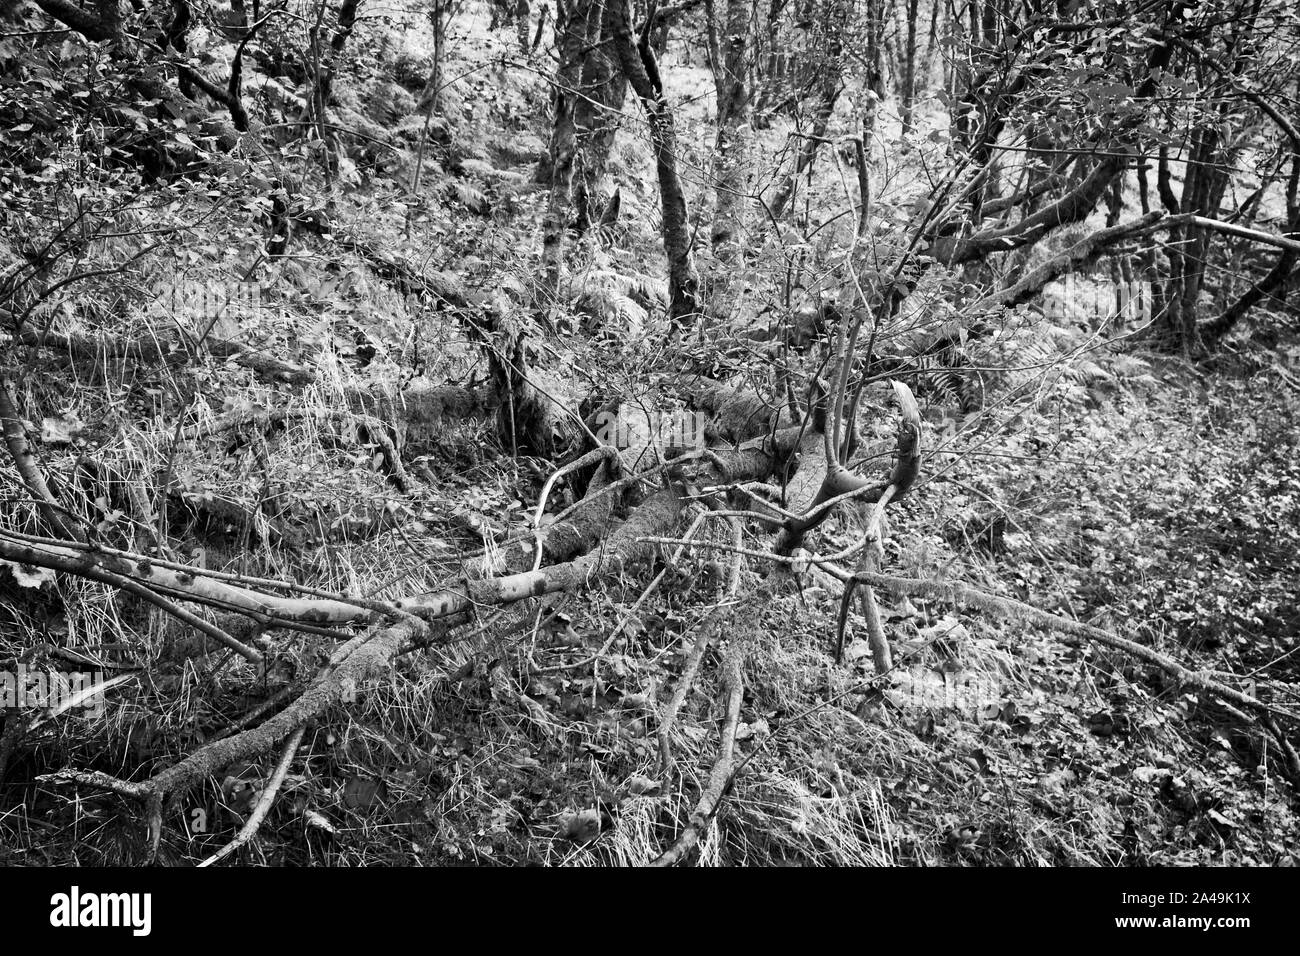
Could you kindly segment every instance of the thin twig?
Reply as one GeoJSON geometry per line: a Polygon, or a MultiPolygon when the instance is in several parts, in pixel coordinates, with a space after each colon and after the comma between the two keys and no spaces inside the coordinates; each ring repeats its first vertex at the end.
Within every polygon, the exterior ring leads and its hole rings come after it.
{"type": "Polygon", "coordinates": [[[720,734],[719,754],[710,771],[708,783],[690,816],[686,828],[669,848],[648,865],[659,868],[672,866],[683,859],[695,845],[719,808],[723,798],[730,788],[737,766],[735,759],[735,740],[743,694],[743,644],[737,641],[728,648],[724,661],[725,721],[720,734]]]}
{"type": "Polygon", "coordinates": [[[262,791],[258,801],[246,822],[234,839],[215,854],[198,864],[199,867],[207,867],[220,861],[248,843],[255,835],[274,802],[275,797],[283,782],[305,732],[305,725],[300,725],[290,736],[285,744],[278,764],[268,784],[262,791]]]}

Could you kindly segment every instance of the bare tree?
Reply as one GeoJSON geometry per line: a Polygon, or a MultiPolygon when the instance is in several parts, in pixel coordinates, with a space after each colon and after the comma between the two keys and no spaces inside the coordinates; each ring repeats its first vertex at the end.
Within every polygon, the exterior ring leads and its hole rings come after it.
{"type": "Polygon", "coordinates": [[[781,182],[769,206],[772,216],[780,218],[794,194],[799,180],[810,169],[820,146],[825,140],[830,121],[843,88],[843,54],[852,6],[845,0],[824,0],[822,15],[817,22],[817,51],[809,70],[816,96],[816,103],[811,132],[804,136],[794,166],[781,182]]]}
{"type": "Polygon", "coordinates": [[[904,49],[900,83],[900,111],[903,135],[911,131],[913,124],[916,93],[917,33],[919,10],[919,0],[906,0],[906,41],[904,49]]]}
{"type": "MultiPolygon", "coordinates": [[[[727,0],[721,42],[714,44],[714,74],[717,102],[717,149],[715,159],[716,210],[711,235],[712,248],[722,263],[730,263],[744,245],[745,221],[750,204],[747,193],[750,95],[747,79],[746,57],[749,25],[752,8],[750,0],[727,0]]],[[[709,0],[707,14],[711,36],[714,29],[715,18],[714,3],[709,0]]]]}
{"type": "Polygon", "coordinates": [[[563,242],[569,224],[575,163],[578,148],[577,105],[583,96],[582,79],[586,49],[600,39],[603,4],[600,0],[572,0],[566,5],[557,2],[556,31],[560,38],[559,51],[560,60],[553,91],[554,120],[550,145],[550,187],[544,220],[541,264],[542,287],[553,296],[558,293],[563,263],[563,242]]]}
{"type": "Polygon", "coordinates": [[[617,15],[613,25],[614,41],[622,67],[646,114],[655,157],[662,209],[662,232],[669,273],[669,319],[677,328],[692,325],[700,310],[700,279],[694,260],[686,196],[678,170],[675,121],[671,107],[665,95],[656,57],[650,43],[652,21],[648,21],[639,38],[633,38],[629,0],[613,0],[617,15]]]}

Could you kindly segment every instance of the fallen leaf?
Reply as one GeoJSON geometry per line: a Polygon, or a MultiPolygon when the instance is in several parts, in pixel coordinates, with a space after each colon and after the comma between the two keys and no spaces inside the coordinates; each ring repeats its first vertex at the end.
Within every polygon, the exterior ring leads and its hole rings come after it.
{"type": "Polygon", "coordinates": [[[640,775],[628,778],[627,785],[630,793],[637,795],[654,795],[660,789],[661,785],[659,781],[640,775]]]}
{"type": "Polygon", "coordinates": [[[47,445],[61,445],[70,444],[80,432],[84,430],[84,425],[74,413],[69,412],[63,416],[43,418],[41,430],[41,442],[47,445]]]}
{"type": "Polygon", "coordinates": [[[597,838],[601,831],[601,815],[597,809],[593,808],[567,814],[560,819],[560,836],[565,839],[581,843],[589,842],[597,838]]]}
{"type": "Polygon", "coordinates": [[[359,777],[354,777],[347,780],[343,789],[343,798],[345,806],[352,808],[369,808],[381,800],[385,789],[383,782],[371,779],[359,777]]]}
{"type": "Polygon", "coordinates": [[[51,582],[55,580],[55,572],[51,569],[30,565],[25,565],[0,559],[0,566],[7,567],[18,585],[25,588],[40,588],[45,582],[51,582]]]}
{"type": "Polygon", "coordinates": [[[308,825],[325,831],[331,834],[337,834],[337,829],[324,815],[315,810],[307,810],[303,815],[304,819],[308,825]]]}

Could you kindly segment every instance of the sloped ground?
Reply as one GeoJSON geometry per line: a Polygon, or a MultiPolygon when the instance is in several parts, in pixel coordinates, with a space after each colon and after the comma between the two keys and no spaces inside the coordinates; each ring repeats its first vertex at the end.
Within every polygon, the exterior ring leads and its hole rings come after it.
{"type": "MultiPolygon", "coordinates": [[[[659,790],[657,716],[675,691],[704,617],[721,599],[725,566],[703,548],[669,562],[656,594],[635,611],[648,580],[630,574],[539,612],[486,613],[454,640],[404,654],[388,681],[308,728],[274,809],[241,862],[642,864],[662,851],[694,805],[717,750],[719,660],[730,642],[748,645],[738,744],[745,764],[699,849],[700,862],[760,865],[1294,863],[1296,796],[1276,772],[1273,746],[1126,657],[938,603],[899,601],[883,609],[898,665],[891,682],[875,681],[862,618],[852,614],[844,665],[831,660],[839,598],[808,578],[794,591],[760,567],[742,572],[735,611],[682,706],[672,743],[680,775],[672,793],[659,790]]],[[[936,408],[921,487],[889,513],[888,569],[970,583],[1136,637],[1174,657],[1257,683],[1294,681],[1300,512],[1296,373],[1282,360],[1255,361],[1247,357],[1206,373],[1144,355],[1096,353],[1031,386],[1014,406],[963,419],[955,439],[936,408]]],[[[189,561],[375,597],[437,587],[472,572],[477,557],[517,546],[550,464],[512,456],[484,421],[439,428],[404,445],[411,464],[427,468],[411,495],[394,491],[370,436],[318,419],[355,385],[399,385],[417,370],[436,382],[484,372],[457,318],[393,292],[370,264],[318,235],[302,235],[299,257],[263,276],[284,298],[257,323],[235,323],[257,345],[310,366],[317,383],[293,389],[219,362],[145,372],[115,361],[29,369],[22,400],[46,466],[60,476],[89,459],[123,486],[171,476],[181,493],[169,508],[178,551],[189,561]],[[173,395],[185,396],[189,424],[235,409],[292,407],[305,415],[263,435],[237,431],[176,448],[173,395]],[[199,515],[217,499],[231,506],[217,522],[199,515]]],[[[77,581],[26,588],[1,575],[7,659],[48,643],[85,648],[132,678],[114,688],[102,716],[67,712],[30,735],[0,792],[0,857],[4,862],[123,863],[143,858],[141,819],[117,797],[37,783],[37,776],[69,765],[119,774],[148,772],[201,745],[319,664],[315,643],[299,638],[275,671],[261,678],[241,661],[173,656],[182,629],[134,600],[77,581]]],[[[540,131],[516,120],[539,94],[526,68],[509,66],[450,89],[447,146],[426,170],[409,240],[404,195],[381,176],[350,190],[334,217],[402,261],[447,272],[471,289],[526,294],[540,199],[527,181],[540,131]]],[[[276,762],[271,756],[226,772],[167,812],[162,861],[196,863],[229,842],[276,762]]],[[[581,281],[650,302],[659,253],[650,214],[627,222],[619,250],[583,250],[581,281]]],[[[574,368],[595,391],[627,384],[625,361],[648,355],[575,336],[550,344],[537,361],[574,368]]],[[[249,225],[233,216],[204,248],[178,254],[193,281],[217,284],[236,274],[249,225]]],[[[128,501],[85,501],[107,537],[148,545],[128,501]]],[[[451,69],[472,69],[508,46],[476,25],[452,51],[451,69]]],[[[830,548],[861,536],[858,517],[837,516],[818,531],[830,548]]],[[[624,184],[646,169],[643,144],[629,135],[621,153],[624,184]]],[[[141,316],[75,312],[69,319],[121,330],[141,316]]],[[[378,78],[365,117],[400,98],[378,78]]],[[[1085,333],[1064,327],[1046,350],[1069,353],[1085,333]]],[[[641,180],[637,199],[651,209],[654,184],[641,180]]]]}
{"type": "MultiPolygon", "coordinates": [[[[702,862],[765,864],[854,863],[997,864],[1285,863],[1295,855],[1295,796],[1277,774],[1270,746],[1130,659],[943,606],[903,603],[885,610],[901,673],[890,691],[874,690],[861,619],[853,616],[845,665],[830,661],[837,599],[812,584],[796,595],[776,595],[748,574],[726,638],[750,642],[739,747],[750,759],[700,851],[702,862]]],[[[388,683],[313,728],[248,861],[309,863],[437,862],[638,863],[653,857],[691,806],[716,749],[718,715],[708,665],[682,710],[674,744],[683,776],[678,792],[657,792],[655,718],[679,677],[693,628],[718,594],[702,554],[671,569],[659,593],[598,663],[546,674],[545,670],[595,653],[644,587],[631,578],[566,605],[534,631],[530,614],[472,640],[406,657],[388,683]]],[[[1276,371],[1213,375],[1190,387],[1188,369],[1156,366],[1146,384],[1122,385],[1055,418],[1060,442],[1003,441],[926,486],[894,516],[889,562],[911,573],[962,580],[1115,626],[1198,666],[1266,681],[1292,677],[1297,554],[1295,392],[1276,371]]],[[[103,719],[64,716],[21,763],[20,780],[68,764],[118,771],[188,750],[268,694],[236,666],[205,674],[188,667],[157,670],[116,691],[103,719]]],[[[10,862],[122,862],[139,854],[139,820],[112,796],[81,796],[32,785],[8,789],[3,821],[10,862]]],[[[196,830],[164,840],[164,860],[197,861],[226,843],[272,760],[230,772],[181,810],[196,830]]],[[[370,591],[428,571],[395,559],[409,533],[304,551],[296,570],[313,584],[370,591]]],[[[521,479],[510,460],[490,452],[448,499],[427,506],[508,526],[521,479]]],[[[167,626],[85,584],[81,598],[43,624],[87,634],[106,628],[160,649],[167,626]]],[[[283,566],[286,557],[273,548],[242,543],[255,570],[283,566]]],[[[357,473],[320,461],[317,483],[357,473]]],[[[443,546],[470,548],[476,537],[468,523],[462,537],[443,546]]]]}

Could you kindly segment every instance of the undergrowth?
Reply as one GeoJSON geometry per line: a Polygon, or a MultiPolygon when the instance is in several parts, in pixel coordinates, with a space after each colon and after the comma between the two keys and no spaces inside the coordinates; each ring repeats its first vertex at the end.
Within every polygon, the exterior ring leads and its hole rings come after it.
{"type": "MultiPolygon", "coordinates": [[[[62,500],[106,542],[140,551],[160,548],[197,565],[382,599],[456,584],[511,548],[530,547],[529,516],[552,463],[515,455],[492,422],[471,421],[400,439],[423,478],[419,497],[395,491],[375,436],[329,419],[353,388],[400,390],[417,375],[438,382],[486,381],[474,334],[438,303],[405,293],[330,232],[303,230],[290,257],[261,261],[263,198],[242,204],[261,174],[234,167],[196,191],[160,191],[156,207],[119,209],[123,180],[109,174],[76,199],[104,204],[103,233],[122,216],[165,219],[195,240],[122,265],[128,250],[99,238],[94,254],[122,266],[112,279],[82,287],[53,311],[64,331],[142,333],[181,344],[198,319],[182,300],[160,310],[149,292],[168,277],[211,289],[256,278],[275,295],[224,316],[215,336],[237,335],[269,356],[304,356],[314,383],[294,390],[207,355],[147,367],[106,355],[27,368],[20,403],[62,500]],[[292,410],[277,429],[239,429],[181,441],[226,413],[292,410]]],[[[934,602],[886,601],[882,610],[898,663],[887,681],[875,677],[862,616],[851,614],[845,663],[832,661],[838,599],[813,575],[792,592],[759,567],[742,572],[737,605],[702,674],[735,642],[747,647],[738,747],[744,764],[698,850],[699,863],[761,865],[1119,865],[1294,862],[1296,797],[1275,772],[1272,745],[1146,667],[1110,651],[934,602]]],[[[1295,682],[1300,529],[1300,444],[1296,374],[1280,360],[1193,369],[1125,342],[1109,349],[1098,325],[1017,311],[965,345],[966,362],[985,369],[974,395],[939,370],[929,381],[923,480],[890,514],[885,569],[972,584],[1123,633],[1239,684],[1295,682]]],[[[630,574],[535,609],[483,610],[468,628],[406,652],[388,676],[309,726],[276,804],[240,863],[639,865],[660,854],[694,806],[716,753],[721,714],[708,678],[688,693],[671,740],[679,773],[670,792],[660,784],[657,722],[706,614],[722,600],[720,556],[700,547],[669,565],[654,601],[632,613],[646,582],[630,574]]],[[[121,680],[101,714],[67,711],[34,728],[13,755],[0,791],[0,863],[120,864],[145,858],[140,814],[117,796],[55,786],[40,777],[68,766],[139,778],[168,765],[312,676],[324,656],[315,638],[295,635],[265,674],[231,653],[197,655],[179,623],[135,598],[84,581],[22,576],[0,572],[0,664],[69,667],[68,647],[121,680]]],[[[404,147],[388,160],[353,150],[345,196],[308,171],[296,183],[300,216],[323,212],[418,272],[451,274],[475,295],[527,300],[532,272],[517,248],[531,239],[542,201],[531,180],[543,132],[517,120],[540,94],[529,68],[504,64],[446,90],[418,198],[400,190],[423,119],[410,113],[426,66],[418,41],[351,64],[370,84],[342,104],[355,121],[396,127],[404,147]]],[[[635,212],[620,227],[619,250],[595,236],[575,250],[559,309],[561,337],[537,349],[538,365],[565,368],[596,393],[613,395],[671,359],[655,350],[665,299],[652,217],[635,212]]],[[[165,811],[161,862],[195,864],[230,842],[276,760],[231,767],[165,811]]],[[[938,269],[881,346],[885,351],[952,332],[958,278],[938,269]]],[[[613,161],[633,211],[652,204],[645,145],[628,132],[613,161]]],[[[818,250],[785,237],[763,248],[748,305],[789,306],[757,273],[818,250]]],[[[452,72],[502,51],[479,31],[452,48],[452,72]]],[[[836,515],[817,532],[831,549],[862,536],[860,516],[836,515]]],[[[881,190],[882,210],[903,208],[918,190],[914,169],[881,190]]],[[[677,70],[688,123],[705,73],[677,70]]],[[[887,435],[888,414],[869,407],[868,437],[887,435]]],[[[5,254],[13,249],[26,208],[5,221],[5,254]]],[[[27,508],[7,508],[16,530],[38,531],[27,508]]],[[[226,614],[214,617],[251,642],[261,633],[226,614]]],[[[564,487],[551,510],[574,501],[564,487]]],[[[20,488],[6,467],[6,496],[20,488]]]]}

